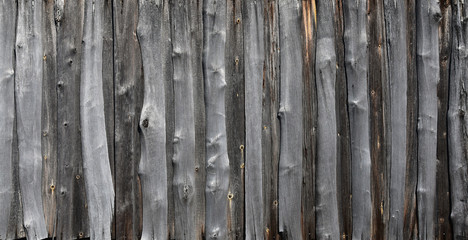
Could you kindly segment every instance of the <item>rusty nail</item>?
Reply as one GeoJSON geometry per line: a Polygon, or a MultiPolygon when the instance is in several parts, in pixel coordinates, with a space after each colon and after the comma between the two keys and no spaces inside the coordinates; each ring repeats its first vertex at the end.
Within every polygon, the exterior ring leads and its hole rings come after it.
{"type": "Polygon", "coordinates": [[[245,165],[243,162],[240,166],[241,169],[244,169],[245,165]]]}
{"type": "Polygon", "coordinates": [[[80,179],[80,175],[76,175],[76,179],[79,180],[80,179]]]}
{"type": "Polygon", "coordinates": [[[45,54],[43,57],[44,62],[45,61],[46,61],[47,58],[45,54]]]}

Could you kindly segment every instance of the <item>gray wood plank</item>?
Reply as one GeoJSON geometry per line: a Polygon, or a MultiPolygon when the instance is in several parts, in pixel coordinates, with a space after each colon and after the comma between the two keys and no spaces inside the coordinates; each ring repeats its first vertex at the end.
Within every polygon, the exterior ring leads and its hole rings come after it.
{"type": "Polygon", "coordinates": [[[335,40],[334,27],[333,28],[335,7],[331,2],[323,1],[317,2],[317,20],[318,24],[317,29],[316,74],[317,97],[318,101],[317,138],[316,199],[316,237],[319,239],[339,239],[340,235],[338,221],[338,211],[337,188],[336,182],[337,176],[337,123],[335,102],[336,66],[335,40]]]}
{"type": "Polygon", "coordinates": [[[15,96],[14,91],[15,87],[14,83],[15,75],[15,54],[14,56],[16,34],[15,29],[16,23],[17,7],[15,1],[3,0],[0,5],[0,32],[4,33],[0,36],[0,56],[3,56],[0,60],[0,113],[0,136],[1,140],[0,145],[0,157],[1,155],[0,167],[1,171],[0,176],[0,239],[6,239],[9,223],[10,213],[15,214],[15,209],[11,210],[13,195],[13,133],[15,114],[15,96]]]}
{"type": "Polygon", "coordinates": [[[89,1],[85,3],[84,14],[83,41],[81,69],[80,100],[80,118],[82,137],[82,146],[84,179],[85,183],[90,231],[90,238],[95,239],[110,239],[111,235],[111,223],[114,212],[114,193],[112,177],[109,160],[105,124],[102,65],[103,41],[103,23],[104,1],[94,2],[89,1]]]}
{"type": "Polygon", "coordinates": [[[42,29],[42,1],[18,1],[18,11],[16,43],[16,51],[15,99],[16,101],[17,127],[19,154],[19,179],[20,183],[24,218],[24,224],[28,239],[41,239],[47,237],[46,225],[45,223],[41,190],[42,165],[41,148],[41,108],[42,104],[43,56],[41,33],[42,29]]]}
{"type": "Polygon", "coordinates": [[[348,98],[348,108],[350,125],[352,174],[352,208],[353,214],[352,221],[353,230],[352,235],[354,239],[370,239],[371,221],[371,210],[370,179],[371,168],[370,149],[370,136],[368,84],[368,62],[367,39],[367,1],[344,0],[343,4],[344,24],[345,64],[347,80],[348,98]]]}
{"type": "Polygon", "coordinates": [[[174,154],[172,159],[173,171],[173,196],[175,204],[175,239],[196,239],[196,221],[195,217],[196,209],[196,192],[200,185],[195,185],[195,140],[194,83],[194,79],[192,65],[192,51],[190,39],[190,30],[191,10],[189,5],[186,1],[180,0],[171,2],[171,26],[173,73],[174,95],[175,121],[175,132],[173,140],[173,148],[174,154]]]}
{"type": "Polygon", "coordinates": [[[164,9],[167,2],[139,0],[139,7],[138,38],[140,42],[144,75],[144,99],[142,111],[139,124],[141,131],[141,158],[139,168],[139,175],[141,180],[143,204],[143,222],[142,239],[163,239],[168,238],[168,186],[167,182],[168,176],[166,163],[166,106],[165,87],[167,83],[166,79],[170,77],[166,75],[167,63],[168,54],[167,49],[167,41],[169,34],[164,27],[164,9]]]}
{"type": "Polygon", "coordinates": [[[55,232],[56,214],[56,191],[53,191],[49,186],[57,184],[57,99],[56,84],[57,78],[56,49],[56,35],[55,20],[54,1],[49,0],[43,2],[43,23],[42,38],[44,50],[43,65],[43,69],[42,118],[42,167],[43,167],[41,188],[43,200],[45,218],[48,235],[50,237],[54,236],[55,232]]]}
{"type": "Polygon", "coordinates": [[[419,97],[418,106],[418,174],[417,185],[418,217],[419,239],[435,239],[436,214],[436,172],[437,168],[436,164],[437,156],[437,121],[438,109],[437,86],[439,79],[439,66],[438,21],[441,17],[439,4],[435,1],[425,1],[417,0],[416,2],[417,56],[416,60],[417,68],[418,90],[419,97]]]}
{"type": "Polygon", "coordinates": [[[389,181],[390,190],[389,195],[391,196],[388,206],[390,213],[388,225],[388,239],[403,239],[404,198],[406,169],[407,123],[407,47],[406,43],[407,39],[406,24],[406,5],[401,1],[384,0],[384,8],[386,28],[386,41],[388,56],[388,73],[389,95],[387,103],[389,106],[389,111],[387,115],[389,119],[390,130],[389,139],[389,158],[390,170],[389,181]]]}
{"type": "Polygon", "coordinates": [[[245,70],[245,103],[245,121],[246,143],[245,150],[245,239],[264,239],[263,214],[264,208],[263,195],[263,191],[259,191],[263,185],[262,130],[262,93],[264,61],[265,54],[264,49],[263,16],[263,2],[259,1],[252,1],[243,3],[244,25],[244,48],[245,70]]]}
{"type": "Polygon", "coordinates": [[[467,64],[467,55],[465,54],[468,42],[466,38],[468,30],[466,24],[462,24],[468,15],[468,8],[464,7],[462,2],[456,0],[452,2],[453,16],[453,22],[452,55],[450,69],[449,91],[448,128],[448,142],[450,185],[451,197],[451,218],[453,229],[453,235],[454,239],[462,239],[468,237],[468,222],[465,220],[468,215],[468,193],[466,190],[468,187],[468,178],[467,174],[468,168],[467,162],[468,156],[466,149],[468,148],[468,142],[466,136],[468,129],[468,123],[465,115],[467,110],[466,92],[465,87],[468,83],[466,64],[467,64]]]}
{"type": "Polygon", "coordinates": [[[138,1],[113,1],[113,44],[114,60],[113,64],[115,81],[113,91],[113,95],[115,99],[114,107],[115,125],[115,177],[116,199],[116,215],[115,219],[116,229],[116,239],[139,239],[141,230],[140,226],[141,220],[140,212],[137,209],[141,197],[139,193],[138,179],[138,164],[140,157],[140,150],[138,130],[138,126],[141,106],[138,99],[143,94],[142,79],[143,79],[140,46],[136,36],[136,32],[138,21],[138,1]]]}
{"type": "Polygon", "coordinates": [[[278,114],[281,128],[280,139],[279,184],[278,188],[279,200],[279,231],[285,239],[297,239],[301,238],[301,202],[302,180],[303,121],[302,96],[303,87],[302,78],[302,42],[299,36],[301,35],[301,1],[279,1],[279,10],[280,64],[281,68],[280,77],[280,106],[278,114]]]}
{"type": "Polygon", "coordinates": [[[56,82],[57,100],[57,174],[58,182],[54,185],[50,185],[49,188],[57,193],[57,219],[56,236],[60,239],[68,239],[81,236],[85,237],[89,236],[88,213],[86,206],[86,195],[83,177],[83,171],[80,116],[80,89],[81,67],[83,24],[84,1],[55,1],[55,12],[57,55],[57,78],[56,82]]]}
{"type": "Polygon", "coordinates": [[[203,46],[203,69],[204,75],[205,97],[206,131],[206,187],[205,191],[206,205],[206,211],[205,228],[206,238],[215,239],[226,239],[228,235],[227,228],[227,223],[229,175],[229,160],[227,151],[225,97],[226,81],[225,45],[226,43],[226,3],[222,1],[208,0],[203,2],[203,31],[204,35],[203,46]]]}

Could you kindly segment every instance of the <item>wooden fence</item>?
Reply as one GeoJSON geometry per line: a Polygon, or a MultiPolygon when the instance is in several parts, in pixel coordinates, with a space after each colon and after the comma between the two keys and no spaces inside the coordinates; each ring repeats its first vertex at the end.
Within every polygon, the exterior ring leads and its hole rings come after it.
{"type": "Polygon", "coordinates": [[[468,121],[466,117],[468,98],[468,7],[459,0],[97,0],[0,0],[0,239],[28,238],[163,239],[468,239],[468,121]]]}

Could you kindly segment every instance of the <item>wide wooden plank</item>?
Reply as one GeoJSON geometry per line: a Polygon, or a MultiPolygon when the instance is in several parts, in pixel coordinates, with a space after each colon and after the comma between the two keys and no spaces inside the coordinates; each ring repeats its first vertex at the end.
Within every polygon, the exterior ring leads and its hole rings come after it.
{"type": "Polygon", "coordinates": [[[265,55],[263,41],[264,37],[263,28],[263,4],[261,1],[257,2],[244,2],[243,6],[244,22],[244,46],[245,68],[245,100],[248,104],[245,107],[245,133],[246,131],[245,159],[245,238],[250,239],[264,239],[263,218],[263,192],[257,190],[262,188],[263,181],[262,144],[262,94],[264,59],[265,55]]]}
{"type": "Polygon", "coordinates": [[[24,218],[24,224],[28,239],[41,239],[47,237],[46,225],[45,223],[41,190],[42,174],[41,139],[41,114],[42,100],[43,58],[41,32],[42,30],[42,1],[18,1],[18,11],[16,43],[16,61],[15,92],[17,123],[18,144],[19,150],[19,179],[20,183],[24,218]]]}
{"type": "Polygon", "coordinates": [[[340,229],[338,223],[337,174],[338,144],[337,131],[337,116],[335,104],[335,100],[336,94],[335,90],[336,82],[336,62],[335,43],[334,20],[335,6],[332,2],[324,1],[317,2],[317,24],[316,71],[317,101],[318,105],[317,112],[317,152],[316,175],[316,237],[320,239],[340,239],[340,229]]]}
{"type": "Polygon", "coordinates": [[[225,108],[226,78],[226,63],[225,55],[226,33],[226,3],[222,1],[208,0],[203,2],[203,11],[204,15],[203,20],[203,65],[205,93],[206,137],[206,190],[205,188],[206,206],[205,232],[207,238],[216,239],[225,239],[228,235],[228,218],[227,214],[228,200],[229,174],[230,170],[227,145],[226,114],[225,108]]]}
{"type": "Polygon", "coordinates": [[[142,111],[139,124],[141,131],[141,158],[139,168],[139,174],[142,186],[143,212],[143,222],[142,239],[164,239],[168,238],[168,195],[166,151],[166,109],[165,88],[167,76],[165,70],[168,66],[166,60],[169,57],[167,49],[167,40],[169,34],[163,26],[164,18],[164,9],[167,2],[139,0],[139,8],[138,37],[140,42],[144,75],[144,99],[142,111]]]}
{"type": "Polygon", "coordinates": [[[140,113],[137,109],[139,95],[142,95],[142,68],[140,46],[136,34],[138,19],[138,2],[134,1],[113,1],[113,63],[114,83],[112,92],[115,100],[113,112],[114,114],[114,122],[115,169],[116,211],[115,222],[116,226],[115,239],[139,239],[140,230],[140,213],[138,210],[140,196],[139,191],[139,187],[137,179],[138,175],[138,163],[140,159],[140,149],[138,131],[138,126],[140,113]]]}
{"type": "Polygon", "coordinates": [[[390,175],[388,176],[390,189],[390,197],[387,207],[389,207],[390,215],[388,226],[388,239],[403,239],[404,198],[406,169],[407,123],[407,43],[406,21],[406,4],[400,1],[384,0],[384,7],[386,30],[387,57],[389,93],[388,99],[389,111],[388,115],[390,128],[389,141],[390,175]]]}
{"type": "Polygon", "coordinates": [[[0,157],[1,155],[0,167],[0,239],[6,239],[9,224],[10,212],[15,214],[14,209],[11,211],[11,204],[13,197],[13,133],[15,114],[15,96],[14,91],[15,87],[14,83],[15,75],[15,60],[14,55],[16,34],[15,30],[17,9],[14,1],[3,0],[0,5],[0,32],[4,33],[0,38],[0,55],[3,56],[0,60],[0,112],[2,113],[0,116],[0,157]]]}

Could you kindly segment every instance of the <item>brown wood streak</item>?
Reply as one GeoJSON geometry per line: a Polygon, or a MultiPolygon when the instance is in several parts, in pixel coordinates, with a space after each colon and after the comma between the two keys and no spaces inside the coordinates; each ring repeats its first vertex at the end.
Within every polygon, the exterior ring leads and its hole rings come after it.
{"type": "Polygon", "coordinates": [[[439,163],[437,166],[436,184],[437,208],[437,224],[435,234],[436,232],[437,239],[452,239],[452,228],[450,218],[450,199],[449,184],[448,161],[447,122],[448,100],[449,69],[451,50],[451,23],[452,17],[451,0],[444,0],[440,2],[442,18],[439,24],[439,46],[440,52],[439,56],[440,66],[440,80],[438,86],[438,93],[439,103],[437,130],[437,159],[439,163]]]}
{"type": "Polygon", "coordinates": [[[417,174],[417,154],[418,142],[417,135],[418,101],[418,90],[416,62],[416,25],[415,0],[410,0],[406,2],[407,14],[407,24],[406,28],[407,34],[407,82],[408,86],[407,91],[407,128],[406,132],[407,136],[406,156],[407,162],[406,168],[404,216],[403,233],[404,239],[410,239],[417,238],[417,204],[416,200],[417,174]]]}
{"type": "Polygon", "coordinates": [[[344,48],[343,35],[344,33],[342,0],[335,0],[335,34],[336,68],[336,98],[337,120],[338,142],[337,180],[338,198],[338,202],[340,225],[340,236],[344,239],[351,239],[352,233],[351,195],[351,163],[349,118],[348,120],[346,77],[344,62],[344,48]]]}
{"type": "Polygon", "coordinates": [[[315,0],[302,0],[302,14],[303,50],[303,82],[304,86],[303,95],[304,132],[303,167],[302,195],[301,221],[302,229],[302,239],[315,239],[315,214],[314,210],[315,200],[315,157],[316,149],[315,145],[316,113],[316,108],[315,67],[315,46],[316,28],[313,23],[315,20],[315,0]]]}
{"type": "Polygon", "coordinates": [[[383,98],[383,84],[385,81],[385,63],[384,52],[385,44],[383,43],[384,35],[383,8],[382,1],[376,0],[368,0],[368,7],[369,45],[369,82],[370,98],[371,144],[372,178],[371,182],[372,210],[372,228],[371,239],[381,240],[385,239],[384,232],[385,227],[384,222],[383,206],[385,201],[386,191],[386,179],[385,138],[383,98]]]}

